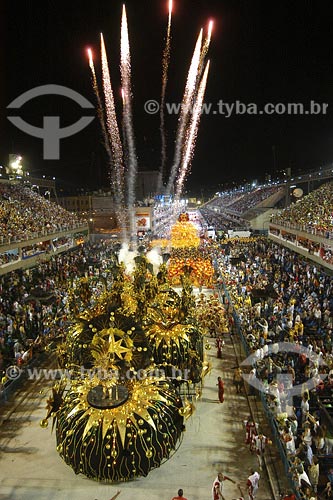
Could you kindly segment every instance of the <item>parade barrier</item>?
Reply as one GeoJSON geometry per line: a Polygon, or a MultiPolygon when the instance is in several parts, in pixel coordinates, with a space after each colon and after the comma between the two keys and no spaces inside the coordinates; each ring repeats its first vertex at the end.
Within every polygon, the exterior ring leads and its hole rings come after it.
{"type": "Polygon", "coordinates": [[[17,390],[21,388],[24,382],[28,379],[29,371],[36,367],[39,367],[46,358],[46,352],[40,353],[32,359],[27,364],[19,367],[15,365],[10,366],[6,369],[6,373],[7,379],[0,391],[0,405],[5,404],[17,391],[17,390]]]}

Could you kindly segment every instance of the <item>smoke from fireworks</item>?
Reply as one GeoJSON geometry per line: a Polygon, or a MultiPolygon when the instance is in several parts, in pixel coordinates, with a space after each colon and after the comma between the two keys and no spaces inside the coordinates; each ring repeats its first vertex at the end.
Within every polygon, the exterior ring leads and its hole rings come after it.
{"type": "Polygon", "coordinates": [[[182,192],[185,179],[188,174],[190,163],[194,153],[195,143],[198,131],[202,110],[203,102],[206,88],[209,69],[210,62],[208,61],[206,65],[205,69],[199,88],[198,93],[191,118],[191,123],[187,135],[185,148],[179,175],[177,179],[176,186],[176,200],[180,198],[182,192]]]}
{"type": "Polygon", "coordinates": [[[170,194],[177,175],[181,159],[184,146],[184,139],[186,128],[188,124],[189,115],[192,111],[193,101],[196,91],[201,54],[202,38],[202,29],[201,29],[197,40],[190,67],[187,79],[185,90],[181,107],[177,133],[174,159],[169,178],[166,190],[166,195],[170,194]]]}
{"type": "Polygon", "coordinates": [[[134,219],[131,214],[135,199],[135,182],[137,170],[137,162],[134,138],[131,101],[132,97],[131,92],[131,64],[128,31],[126,11],[125,6],[123,6],[121,28],[121,80],[123,92],[123,99],[124,111],[123,115],[124,121],[124,127],[128,149],[128,205],[130,221],[130,234],[133,235],[135,230],[134,223],[134,219]]]}
{"type": "Polygon", "coordinates": [[[165,48],[163,53],[162,68],[162,89],[161,93],[160,114],[160,123],[161,145],[161,163],[159,173],[157,191],[161,192],[162,187],[163,183],[163,177],[165,169],[166,159],[166,148],[165,125],[165,116],[164,112],[166,91],[168,79],[168,73],[170,58],[171,34],[172,5],[172,0],[169,0],[169,15],[168,22],[165,48]]]}
{"type": "Polygon", "coordinates": [[[112,177],[117,216],[120,220],[121,226],[124,232],[126,226],[122,208],[124,204],[124,177],[123,154],[123,150],[118,127],[114,98],[111,81],[107,56],[103,36],[101,33],[101,50],[102,72],[102,78],[105,102],[106,122],[106,126],[111,146],[113,158],[113,172],[112,177]]]}

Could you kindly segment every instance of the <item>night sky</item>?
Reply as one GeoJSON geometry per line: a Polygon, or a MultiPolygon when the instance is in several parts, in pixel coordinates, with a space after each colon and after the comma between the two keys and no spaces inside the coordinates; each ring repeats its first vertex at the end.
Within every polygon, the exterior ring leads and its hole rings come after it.
{"type": "MultiPolygon", "coordinates": [[[[166,102],[180,102],[194,46],[200,27],[206,27],[208,20],[213,17],[215,24],[210,51],[211,67],[205,101],[212,103],[215,110],[217,101],[255,103],[261,108],[265,103],[301,102],[307,107],[311,100],[328,103],[327,115],[309,116],[254,116],[234,115],[228,118],[217,113],[202,117],[192,170],[186,188],[193,192],[234,180],[262,178],[267,173],[276,176],[276,170],[291,167],[293,173],[317,168],[333,161],[333,105],[332,100],[333,76],[332,25],[328,1],[309,1],[183,0],[175,0],[172,24],[172,50],[166,102]]],[[[2,79],[1,86],[1,127],[0,162],[5,165],[9,153],[20,153],[28,170],[39,175],[54,176],[69,186],[98,187],[107,181],[106,157],[102,144],[100,127],[97,119],[77,136],[61,141],[61,160],[43,161],[42,140],[25,135],[8,122],[6,116],[13,113],[5,108],[16,96],[39,85],[52,84],[64,85],[80,93],[95,104],[86,54],[86,47],[93,47],[99,77],[99,32],[104,33],[119,113],[121,109],[119,63],[121,2],[117,0],[90,2],[83,0],[47,0],[43,2],[22,0],[4,0],[0,7],[0,30],[2,79]]],[[[128,0],[126,4],[132,57],[134,125],[140,170],[157,170],[160,163],[159,116],[145,114],[143,107],[146,100],[160,99],[161,83],[161,61],[167,24],[168,0],[128,0]]],[[[77,104],[57,96],[44,96],[28,103],[17,113],[25,120],[37,126],[42,126],[43,115],[60,115],[63,127],[78,120],[82,114],[77,104]]],[[[172,165],[177,116],[167,116],[168,166],[172,165]]]]}

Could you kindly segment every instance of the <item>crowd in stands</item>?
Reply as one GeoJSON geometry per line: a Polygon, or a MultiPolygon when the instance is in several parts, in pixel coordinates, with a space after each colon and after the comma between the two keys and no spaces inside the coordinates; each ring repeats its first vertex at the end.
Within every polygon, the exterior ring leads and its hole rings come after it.
{"type": "Polygon", "coordinates": [[[5,252],[4,253],[0,253],[0,266],[11,263],[12,262],[17,261],[19,257],[17,253],[5,252]]]}
{"type": "Polygon", "coordinates": [[[103,267],[112,254],[112,247],[102,242],[97,244],[85,244],[70,252],[53,257],[47,262],[42,262],[35,268],[11,272],[0,277],[0,371],[13,364],[21,364],[27,362],[56,335],[60,335],[67,323],[70,313],[68,305],[68,295],[72,289],[74,281],[88,274],[92,268],[92,261],[99,263],[99,267],[103,267]]]}
{"type": "Polygon", "coordinates": [[[280,190],[282,188],[277,185],[262,185],[264,186],[259,186],[248,189],[242,188],[228,192],[221,193],[210,202],[204,206],[212,210],[216,208],[225,213],[236,214],[240,216],[244,214],[280,190]]]}
{"type": "Polygon", "coordinates": [[[228,210],[231,210],[239,214],[243,214],[255,207],[268,198],[277,192],[281,188],[278,186],[267,186],[263,187],[259,186],[259,187],[252,190],[244,193],[244,195],[237,200],[227,206],[228,210]]]}
{"type": "Polygon", "coordinates": [[[243,219],[229,215],[225,213],[218,213],[212,210],[207,207],[200,208],[200,213],[204,220],[207,226],[213,226],[216,231],[227,231],[233,229],[249,229],[249,223],[243,219]]]}
{"type": "Polygon", "coordinates": [[[333,238],[333,183],[331,182],[323,185],[310,193],[302,199],[291,205],[272,217],[271,222],[292,228],[299,229],[312,234],[316,234],[328,238],[333,238]]]}
{"type": "Polygon", "coordinates": [[[53,233],[59,230],[67,229],[79,224],[79,220],[76,215],[72,214],[56,204],[41,196],[30,188],[19,184],[14,184],[0,183],[0,244],[8,240],[13,241],[17,241],[30,239],[39,235],[53,233]]]}
{"type": "Polygon", "coordinates": [[[253,366],[249,375],[258,379],[263,386],[267,405],[273,417],[295,486],[301,498],[316,498],[317,492],[333,489],[328,476],[333,465],[332,447],[333,443],[333,421],[330,413],[333,391],[333,279],[294,252],[263,239],[249,239],[245,242],[230,242],[228,250],[224,255],[218,257],[221,275],[232,298],[242,334],[247,346],[248,352],[253,354],[253,366]],[[294,352],[286,352],[279,347],[282,341],[295,346],[294,352]],[[300,389],[299,396],[289,397],[289,390],[297,385],[300,389]],[[234,255],[243,256],[235,262],[234,255]]]}

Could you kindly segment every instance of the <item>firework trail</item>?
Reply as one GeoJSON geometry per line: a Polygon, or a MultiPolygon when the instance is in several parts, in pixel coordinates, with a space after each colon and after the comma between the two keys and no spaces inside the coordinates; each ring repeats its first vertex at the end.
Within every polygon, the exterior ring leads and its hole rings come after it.
{"type": "Polygon", "coordinates": [[[195,143],[198,131],[201,116],[204,97],[206,88],[210,62],[208,61],[205,68],[203,76],[201,80],[196,100],[191,118],[191,122],[186,139],[186,143],[180,171],[176,183],[176,200],[179,200],[183,189],[184,182],[188,173],[191,160],[193,157],[195,147],[195,143]]]}
{"type": "Polygon", "coordinates": [[[133,236],[135,231],[134,219],[131,213],[135,199],[135,182],[137,170],[137,162],[133,130],[131,101],[132,97],[131,92],[131,64],[128,31],[125,4],[123,7],[121,27],[121,80],[123,92],[124,114],[123,112],[124,122],[124,126],[128,148],[128,209],[130,221],[130,235],[133,236]]]}
{"type": "Polygon", "coordinates": [[[201,59],[200,63],[203,64],[204,62],[204,60],[208,52],[211,40],[212,35],[213,25],[214,24],[213,20],[210,20],[209,23],[208,28],[208,32],[206,37],[202,48],[201,59]]]}
{"type": "Polygon", "coordinates": [[[124,204],[124,177],[123,154],[123,150],[119,132],[116,114],[114,98],[111,81],[107,57],[103,36],[101,33],[101,49],[102,71],[102,78],[105,102],[106,122],[106,126],[112,151],[114,170],[111,176],[113,183],[113,188],[115,199],[117,217],[120,223],[123,232],[122,237],[126,238],[125,232],[126,223],[123,209],[122,208],[124,204]]]}
{"type": "Polygon", "coordinates": [[[128,165],[128,149],[126,133],[125,128],[125,116],[124,118],[125,112],[125,96],[124,89],[121,89],[122,103],[122,117],[121,128],[122,136],[123,154],[124,166],[128,165]]]}
{"type": "Polygon", "coordinates": [[[176,140],[174,161],[171,170],[170,175],[166,189],[166,194],[169,195],[171,191],[178,172],[178,170],[181,160],[183,150],[185,133],[189,115],[192,111],[193,100],[195,96],[196,92],[201,53],[202,37],[202,30],[201,28],[196,44],[189,71],[184,94],[180,112],[176,140]]]}
{"type": "Polygon", "coordinates": [[[207,35],[204,41],[201,52],[200,59],[198,74],[197,85],[198,86],[201,80],[205,66],[205,60],[209,49],[212,36],[212,32],[214,24],[214,20],[210,20],[208,26],[207,35]]]}
{"type": "Polygon", "coordinates": [[[104,143],[104,145],[108,155],[110,164],[110,168],[112,168],[112,153],[109,140],[108,134],[105,123],[105,119],[103,107],[99,89],[93,60],[92,52],[90,48],[87,50],[89,62],[89,66],[91,71],[92,77],[93,90],[94,90],[97,102],[97,113],[101,126],[104,143]]]}
{"type": "Polygon", "coordinates": [[[160,115],[160,123],[161,145],[161,164],[159,173],[157,191],[160,193],[163,185],[163,177],[165,169],[166,159],[166,148],[165,125],[165,117],[164,113],[165,103],[166,89],[168,81],[168,73],[170,58],[171,36],[171,28],[172,10],[173,0],[169,0],[169,14],[167,32],[166,43],[163,54],[162,69],[162,90],[161,94],[160,115]]]}

